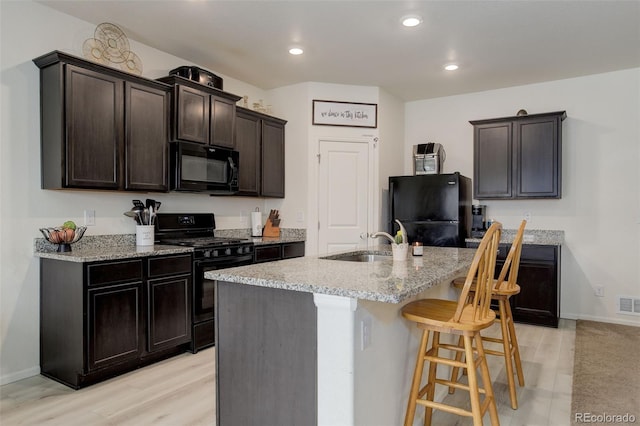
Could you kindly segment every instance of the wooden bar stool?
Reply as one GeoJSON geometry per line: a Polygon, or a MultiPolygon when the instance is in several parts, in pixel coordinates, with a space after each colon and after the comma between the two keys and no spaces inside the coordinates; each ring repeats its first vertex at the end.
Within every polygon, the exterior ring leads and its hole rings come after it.
{"type": "MultiPolygon", "coordinates": [[[[524,230],[526,225],[526,220],[523,220],[519,228],[498,278],[494,282],[492,299],[498,302],[499,313],[496,321],[500,323],[501,329],[501,337],[497,338],[482,336],[483,341],[501,344],[503,350],[485,349],[485,353],[504,357],[512,409],[518,408],[514,376],[514,363],[519,385],[524,387],[524,378],[509,298],[519,293],[521,288],[516,284],[519,267],[524,230]],[[504,280],[508,274],[508,279],[504,280]]],[[[465,283],[464,279],[455,279],[452,284],[457,288],[463,288],[465,283]]],[[[453,367],[451,381],[458,381],[459,368],[453,367]]],[[[476,290],[473,283],[468,293],[470,298],[476,290]]],[[[462,358],[462,353],[458,352],[456,356],[457,361],[462,358]]],[[[456,387],[450,387],[449,394],[454,393],[456,387]]],[[[459,346],[463,346],[462,339],[459,339],[459,346]]]]}
{"type": "Polygon", "coordinates": [[[422,331],[422,336],[415,367],[405,418],[405,426],[409,426],[413,424],[417,404],[426,407],[424,425],[431,425],[433,409],[441,410],[463,416],[472,417],[474,426],[482,425],[482,418],[485,412],[489,410],[492,425],[500,425],[488,367],[479,331],[492,325],[495,319],[495,313],[490,309],[492,286],[498,247],[502,226],[496,222],[489,228],[475,254],[458,301],[435,299],[421,299],[409,303],[401,309],[403,317],[416,323],[422,331]],[[471,411],[458,407],[434,401],[435,389],[437,384],[468,390],[470,395],[471,411]],[[436,374],[438,364],[468,369],[469,385],[438,378],[436,374]],[[440,341],[441,333],[460,335],[463,342],[462,347],[452,344],[447,344],[440,341]],[[465,354],[465,362],[439,355],[439,349],[465,354]],[[424,364],[429,361],[428,379],[425,386],[421,387],[424,364]],[[476,290],[472,297],[468,297],[471,286],[476,281],[476,290]],[[478,383],[477,369],[480,368],[483,388],[478,383]],[[431,347],[427,349],[430,332],[433,332],[431,347]],[[485,396],[480,401],[480,394],[485,396]]]}

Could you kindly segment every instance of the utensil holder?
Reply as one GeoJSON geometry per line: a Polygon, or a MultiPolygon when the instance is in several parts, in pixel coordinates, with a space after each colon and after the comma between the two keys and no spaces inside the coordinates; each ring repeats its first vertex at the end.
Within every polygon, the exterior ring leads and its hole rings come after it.
{"type": "Polygon", "coordinates": [[[154,246],[154,225],[136,225],[136,246],[154,246]]]}
{"type": "Polygon", "coordinates": [[[393,243],[392,246],[393,261],[406,261],[408,256],[409,248],[409,247],[408,243],[403,243],[399,244],[393,243]]]}

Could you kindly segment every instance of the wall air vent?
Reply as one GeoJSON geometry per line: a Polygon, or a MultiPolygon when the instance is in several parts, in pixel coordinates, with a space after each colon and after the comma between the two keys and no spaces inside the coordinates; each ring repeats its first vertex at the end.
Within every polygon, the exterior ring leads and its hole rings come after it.
{"type": "Polygon", "coordinates": [[[618,313],[636,315],[640,315],[640,298],[636,297],[628,296],[618,296],[618,313]]]}

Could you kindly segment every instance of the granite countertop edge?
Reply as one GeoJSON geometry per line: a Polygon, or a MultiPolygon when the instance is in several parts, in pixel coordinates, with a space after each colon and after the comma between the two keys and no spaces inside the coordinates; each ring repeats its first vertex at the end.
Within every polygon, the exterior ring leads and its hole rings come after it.
{"type": "MultiPolygon", "coordinates": [[[[368,263],[342,261],[323,258],[324,256],[310,256],[205,272],[205,278],[239,284],[286,290],[332,295],[379,302],[398,304],[433,287],[449,281],[466,273],[471,263],[476,249],[429,247],[425,247],[423,257],[409,257],[405,262],[394,262],[391,256],[386,260],[368,263]]],[[[389,249],[380,248],[375,252],[390,255],[389,249]]],[[[342,252],[342,254],[359,253],[363,250],[342,252]]]]}
{"type": "MultiPolygon", "coordinates": [[[[523,238],[523,245],[553,245],[555,246],[564,244],[564,231],[560,230],[525,230],[523,238]]],[[[504,229],[501,236],[500,243],[503,244],[511,244],[517,232],[515,229],[504,229]]],[[[482,238],[466,238],[464,242],[471,243],[479,243],[482,238]]]]}
{"type": "Polygon", "coordinates": [[[193,253],[193,248],[187,247],[163,245],[143,246],[138,246],[134,245],[116,246],[97,248],[73,249],[69,252],[43,251],[38,251],[34,252],[35,257],[83,263],[88,262],[111,260],[116,260],[154,256],[189,253],[193,253]]]}
{"type": "MultiPolygon", "coordinates": [[[[76,243],[71,244],[71,252],[56,252],[58,245],[50,243],[43,238],[34,238],[34,256],[43,258],[82,263],[100,261],[186,253],[190,253],[195,250],[191,247],[175,246],[159,244],[151,246],[136,246],[136,234],[106,234],[102,235],[86,235],[76,243]]],[[[250,236],[250,229],[238,229],[216,230],[216,236],[247,239],[257,246],[264,245],[306,241],[306,229],[282,228],[280,238],[254,238],[250,236]]]]}

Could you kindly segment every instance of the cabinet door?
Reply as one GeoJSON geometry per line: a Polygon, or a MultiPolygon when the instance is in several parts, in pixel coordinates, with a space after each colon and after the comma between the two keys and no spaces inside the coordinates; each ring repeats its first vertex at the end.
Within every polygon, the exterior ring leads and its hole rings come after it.
{"type": "Polygon", "coordinates": [[[557,246],[523,246],[518,281],[521,292],[511,298],[514,321],[556,327],[558,326],[559,310],[559,293],[558,264],[559,260],[557,246]]]}
{"type": "Polygon", "coordinates": [[[184,275],[180,276],[147,281],[148,291],[148,351],[151,352],[180,345],[191,341],[191,304],[190,300],[191,288],[191,275],[184,275]]]}
{"type": "Polygon", "coordinates": [[[305,254],[305,242],[294,242],[292,243],[286,243],[282,245],[282,258],[285,259],[297,257],[303,257],[305,254]]]}
{"type": "Polygon", "coordinates": [[[262,131],[262,176],[261,193],[263,196],[270,197],[284,198],[285,194],[285,160],[284,145],[285,139],[284,124],[263,120],[262,131]]]}
{"type": "Polygon", "coordinates": [[[180,140],[209,144],[209,140],[210,102],[208,93],[182,85],[176,85],[175,124],[175,137],[180,140]]]}
{"type": "Polygon", "coordinates": [[[474,198],[478,199],[489,198],[511,198],[512,194],[512,122],[501,122],[474,126],[474,198]]]}
{"type": "Polygon", "coordinates": [[[87,300],[88,305],[87,309],[88,315],[87,321],[88,347],[87,353],[88,359],[87,366],[90,371],[119,363],[124,361],[137,359],[143,351],[142,337],[144,334],[142,310],[141,282],[124,284],[89,288],[87,300]]]}
{"type": "Polygon", "coordinates": [[[259,263],[263,262],[274,261],[282,259],[282,247],[279,243],[274,245],[258,246],[254,247],[254,263],[259,263]]]}
{"type": "Polygon", "coordinates": [[[239,190],[238,195],[259,195],[260,189],[261,163],[261,119],[255,116],[238,111],[236,119],[236,149],[239,153],[240,162],[239,175],[239,190]]]}
{"type": "Polygon", "coordinates": [[[234,138],[235,128],[235,102],[214,96],[210,96],[211,108],[210,131],[210,144],[230,148],[234,148],[235,144],[234,138]]]}
{"type": "Polygon", "coordinates": [[[64,179],[66,187],[109,189],[117,189],[120,185],[119,164],[123,151],[123,80],[108,75],[87,70],[67,64],[66,69],[65,102],[66,108],[67,143],[65,148],[66,168],[64,179]]]}
{"type": "Polygon", "coordinates": [[[559,167],[561,154],[560,150],[559,117],[545,117],[528,120],[524,120],[515,124],[514,131],[515,196],[522,198],[560,198],[560,176],[559,167]]]}
{"type": "Polygon", "coordinates": [[[126,133],[125,142],[125,190],[168,191],[168,92],[138,84],[127,82],[125,86],[125,129],[126,133]]]}

